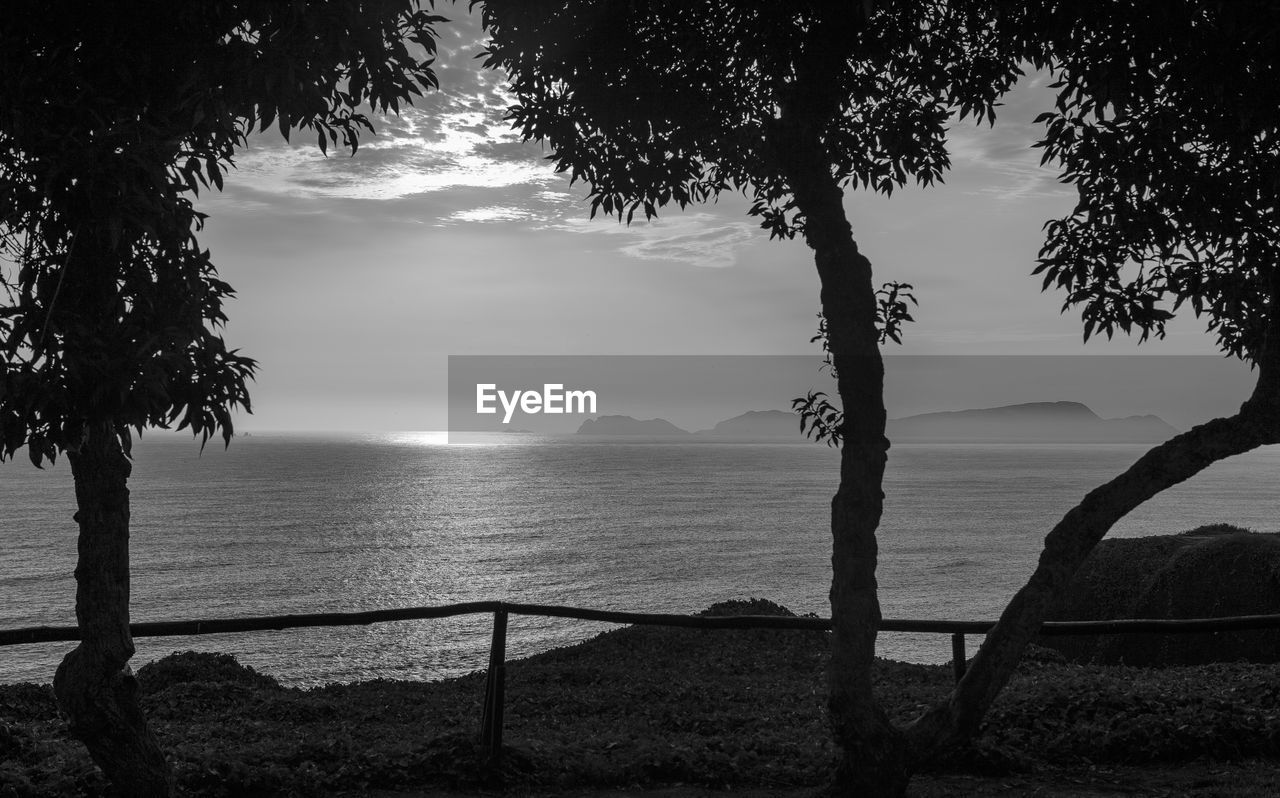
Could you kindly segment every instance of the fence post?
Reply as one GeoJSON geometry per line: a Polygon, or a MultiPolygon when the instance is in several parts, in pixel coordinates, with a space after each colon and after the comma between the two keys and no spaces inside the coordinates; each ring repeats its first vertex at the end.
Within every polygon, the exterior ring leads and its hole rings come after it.
{"type": "Polygon", "coordinates": [[[505,649],[508,611],[500,606],[494,613],[494,621],[481,728],[481,745],[489,749],[491,765],[500,765],[503,727],[503,708],[505,680],[505,649]]]}
{"type": "Polygon", "coordinates": [[[957,683],[962,679],[966,671],[966,654],[965,633],[952,633],[952,652],[954,677],[957,683]]]}

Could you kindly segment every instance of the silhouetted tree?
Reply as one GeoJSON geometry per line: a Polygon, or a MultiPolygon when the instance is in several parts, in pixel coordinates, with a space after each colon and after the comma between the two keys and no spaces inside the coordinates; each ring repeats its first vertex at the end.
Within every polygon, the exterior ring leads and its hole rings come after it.
{"type": "Polygon", "coordinates": [[[1079,200],[1071,215],[1049,223],[1038,269],[1045,287],[1066,291],[1064,308],[1081,307],[1085,336],[1119,332],[1161,337],[1175,310],[1187,307],[1205,319],[1221,350],[1257,368],[1256,386],[1236,414],[1204,423],[1152,449],[1121,475],[1091,492],[1048,533],[1038,567],[1004,612],[949,702],[930,711],[909,731],[916,750],[925,752],[973,734],[1054,600],[1104,534],[1131,509],[1222,459],[1280,441],[1280,46],[1280,7],[1270,2],[1114,2],[1092,5],[1087,14],[1066,14],[1034,4],[1010,4],[999,34],[1058,77],[1056,106],[1039,118],[1045,125],[1044,160],[1062,165],[1064,179],[1076,186],[1079,200]]]}
{"type": "Polygon", "coordinates": [[[876,588],[877,529],[883,506],[882,482],[887,450],[878,303],[869,260],[859,251],[842,203],[845,188],[867,188],[887,194],[911,180],[930,185],[949,167],[944,135],[952,111],[993,120],[995,101],[1020,73],[998,46],[987,4],[794,2],[750,3],[710,0],[607,2],[603,0],[488,0],[483,19],[493,38],[486,64],[508,70],[516,101],[510,118],[526,137],[550,141],[558,169],[590,184],[592,209],[630,220],[638,210],[650,217],[671,201],[682,207],[734,189],[749,193],[764,227],[777,237],[800,235],[815,253],[826,337],[843,410],[840,486],[832,502],[833,572],[831,603],[834,622],[828,699],[836,738],[844,753],[835,783],[860,795],[896,794],[905,788],[908,770],[906,742],[873,701],[871,671],[880,612],[876,588]]]}
{"type": "Polygon", "coordinates": [[[339,143],[355,152],[359,132],[373,129],[359,110],[363,102],[384,113],[433,85],[434,16],[402,0],[302,3],[285,0],[187,2],[148,1],[119,4],[95,2],[13,5],[0,19],[0,252],[8,262],[0,272],[5,299],[0,308],[0,457],[11,457],[24,445],[36,466],[67,452],[75,484],[79,532],[76,611],[82,641],[62,662],[53,682],[60,709],[120,795],[168,795],[173,778],[136,702],[136,683],[127,664],[134,650],[129,630],[129,456],[132,433],[153,426],[191,429],[204,443],[219,431],[229,443],[234,407],[248,408],[253,361],[227,349],[216,330],[226,319],[221,302],[232,293],[195,239],[204,216],[194,210],[190,197],[211,184],[219,188],[235,150],[253,129],[312,130],[321,148],[339,143]]]}
{"type": "Polygon", "coordinates": [[[842,444],[841,482],[832,503],[833,565],[830,712],[843,755],[832,786],[854,795],[902,795],[911,771],[936,750],[971,736],[1043,619],[1049,602],[1108,528],[1139,503],[1224,457],[1280,440],[1280,305],[1277,143],[1276,9],[1267,3],[1103,2],[1083,7],[1005,2],[734,3],[722,1],[486,0],[485,24],[494,37],[486,64],[508,70],[517,101],[510,118],[526,137],[550,141],[558,168],[591,185],[592,212],[651,217],[670,201],[683,206],[740,188],[755,200],[751,210],[776,237],[801,234],[814,253],[821,284],[823,338],[837,379],[840,408],[813,394],[800,405],[842,444]],[[1025,61],[1056,73],[1059,104],[1046,115],[1045,153],[1080,190],[1080,203],[1071,217],[1051,223],[1038,272],[1084,309],[1085,334],[1120,331],[1160,335],[1173,310],[1185,303],[1206,316],[1224,349],[1259,366],[1258,386],[1238,415],[1204,424],[1149,452],[1122,476],[1093,492],[1052,531],[1032,581],[1012,602],[953,695],[903,730],[892,727],[872,699],[870,670],[879,615],[875,573],[885,457],[883,373],[878,347],[906,309],[891,282],[877,299],[869,262],[858,250],[840,200],[848,185],[888,193],[911,178],[928,185],[947,168],[944,133],[950,110],[992,120],[994,105],[1025,61]]]}

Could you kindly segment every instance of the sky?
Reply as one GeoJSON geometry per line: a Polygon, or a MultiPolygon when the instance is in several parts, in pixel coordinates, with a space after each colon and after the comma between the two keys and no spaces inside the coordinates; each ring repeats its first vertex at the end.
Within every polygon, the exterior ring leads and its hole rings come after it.
{"type": "MultiPolygon", "coordinates": [[[[200,239],[239,296],[227,304],[226,340],[261,365],[252,393],[255,413],[237,420],[242,430],[428,430],[445,428],[448,355],[788,355],[813,353],[819,284],[810,252],[801,241],[770,241],[739,195],[627,226],[607,217],[590,220],[585,188],[552,171],[544,145],[523,141],[502,120],[509,102],[502,74],[481,69],[479,21],[461,4],[444,7],[437,68],[441,89],[395,117],[374,119],[378,134],[364,139],[354,158],[332,149],[326,158],[304,134],[289,144],[274,132],[250,137],[221,193],[203,194],[198,207],[211,216],[200,239]]],[[[1083,342],[1077,313],[1061,314],[1061,295],[1040,292],[1040,279],[1031,276],[1045,221],[1068,214],[1075,194],[1039,164],[1034,117],[1051,102],[1045,75],[1030,75],[1006,97],[994,128],[957,120],[950,134],[951,169],[943,186],[896,191],[891,198],[851,190],[844,201],[860,248],[872,260],[876,279],[911,282],[920,303],[897,355],[1213,355],[1212,339],[1197,320],[1174,324],[1167,339],[1138,346],[1129,340],[1083,342]]]]}

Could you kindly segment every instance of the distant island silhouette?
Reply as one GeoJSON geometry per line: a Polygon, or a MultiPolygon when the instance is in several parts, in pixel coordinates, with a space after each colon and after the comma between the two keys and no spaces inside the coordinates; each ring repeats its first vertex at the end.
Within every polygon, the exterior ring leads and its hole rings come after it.
{"type": "Polygon", "coordinates": [[[920,414],[888,421],[889,440],[900,442],[1049,442],[1116,443],[1161,442],[1178,433],[1177,429],[1153,414],[1111,419],[1104,419],[1080,402],[1058,401],[1026,403],[989,408],[920,414]]]}
{"type": "Polygon", "coordinates": [[[694,434],[711,438],[752,438],[792,440],[802,437],[799,417],[795,412],[778,410],[767,410],[763,411],[749,411],[736,417],[719,422],[713,429],[700,431],[694,434]]]}
{"type": "Polygon", "coordinates": [[[607,415],[584,421],[576,433],[583,435],[649,436],[665,436],[669,435],[688,436],[690,433],[663,419],[638,420],[630,416],[620,415],[607,415]]]}
{"type": "Polygon", "coordinates": [[[734,439],[801,440],[798,415],[791,412],[778,410],[748,411],[748,412],[716,424],[713,429],[691,432],[678,427],[664,419],[639,420],[626,415],[608,415],[584,421],[576,433],[584,435],[653,436],[674,436],[687,438],[691,440],[714,439],[734,439]]]}
{"type": "MultiPolygon", "coordinates": [[[[1179,431],[1155,415],[1140,415],[1105,420],[1081,402],[1055,401],[1016,404],[998,407],[927,413],[888,420],[887,435],[894,442],[962,443],[966,442],[1061,443],[1151,443],[1165,441],[1179,431]]],[[[789,410],[750,411],[718,423],[712,429],[689,432],[662,418],[640,420],[624,415],[609,415],[585,421],[576,432],[581,435],[604,436],[651,436],[672,437],[694,442],[750,441],[765,442],[798,442],[804,440],[797,415],[789,410]]]]}

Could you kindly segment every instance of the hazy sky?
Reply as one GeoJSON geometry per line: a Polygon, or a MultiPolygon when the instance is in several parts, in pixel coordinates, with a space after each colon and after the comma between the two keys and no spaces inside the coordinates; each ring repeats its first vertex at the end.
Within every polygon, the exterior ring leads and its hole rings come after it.
{"type": "MultiPolygon", "coordinates": [[[[376,121],[378,136],[365,139],[357,156],[322,156],[305,134],[289,145],[275,135],[256,136],[239,156],[224,193],[201,198],[200,208],[211,215],[202,241],[239,296],[229,304],[228,343],[260,361],[261,371],[252,391],[256,413],[239,421],[243,429],[443,429],[447,355],[704,354],[765,355],[810,353],[818,306],[818,278],[804,243],[770,241],[739,196],[627,227],[610,218],[588,220],[587,189],[553,173],[539,144],[522,144],[504,123],[503,75],[480,69],[480,27],[461,4],[442,8],[454,21],[441,26],[440,91],[398,117],[376,121]]],[[[852,192],[845,203],[857,240],[875,266],[877,282],[892,279],[914,283],[921,304],[897,354],[1213,354],[1212,341],[1194,319],[1175,328],[1168,339],[1135,349],[1132,341],[1081,345],[1079,318],[1059,315],[1061,296],[1039,292],[1039,280],[1030,276],[1045,221],[1068,212],[1074,194],[1038,163],[1032,118],[1050,102],[1043,76],[1026,78],[1007,98],[994,130],[957,121],[951,136],[952,169],[942,187],[896,191],[891,199],[852,192]]]]}

